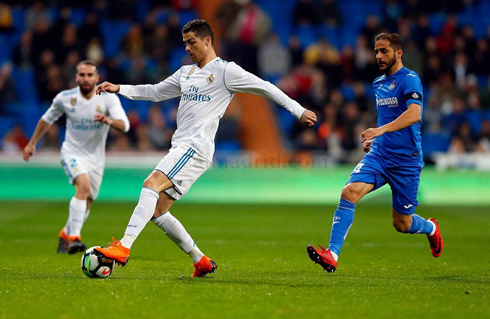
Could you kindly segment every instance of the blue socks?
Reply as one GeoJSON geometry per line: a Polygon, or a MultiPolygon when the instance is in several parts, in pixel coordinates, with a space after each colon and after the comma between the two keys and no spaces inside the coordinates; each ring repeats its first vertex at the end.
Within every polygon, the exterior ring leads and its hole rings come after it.
{"type": "Polygon", "coordinates": [[[341,199],[336,211],[335,210],[333,221],[329,244],[328,248],[338,256],[342,247],[343,243],[353,222],[355,209],[355,204],[352,203],[344,199],[341,199]]]}
{"type": "Polygon", "coordinates": [[[415,214],[412,214],[412,223],[410,228],[407,232],[407,233],[414,234],[430,234],[432,233],[434,229],[434,225],[430,222],[415,214]]]}

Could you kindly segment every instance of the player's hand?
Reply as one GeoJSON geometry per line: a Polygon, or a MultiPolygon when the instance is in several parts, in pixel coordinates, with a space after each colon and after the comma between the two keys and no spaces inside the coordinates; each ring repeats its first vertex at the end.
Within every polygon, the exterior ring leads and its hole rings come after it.
{"type": "Polygon", "coordinates": [[[105,114],[97,113],[94,118],[94,122],[100,122],[108,125],[111,126],[114,120],[110,118],[108,118],[105,114]]]}
{"type": "Polygon", "coordinates": [[[96,94],[99,95],[103,92],[108,93],[118,93],[120,89],[120,85],[116,85],[106,81],[96,87],[96,94]]]}
{"type": "Polygon", "coordinates": [[[369,152],[371,145],[373,141],[374,140],[367,140],[365,143],[364,141],[363,150],[366,154],[367,153],[369,152]]]}
{"type": "Polygon", "coordinates": [[[35,153],[36,149],[35,145],[29,144],[27,144],[23,151],[23,158],[25,161],[29,161],[30,157],[35,153]]]}
{"type": "Polygon", "coordinates": [[[366,130],[361,133],[361,143],[363,143],[369,140],[373,140],[375,138],[384,134],[379,127],[377,128],[370,128],[366,130]]]}
{"type": "Polygon", "coordinates": [[[308,126],[313,126],[314,124],[317,120],[316,114],[313,112],[309,110],[305,110],[301,116],[300,118],[300,122],[308,126]]]}

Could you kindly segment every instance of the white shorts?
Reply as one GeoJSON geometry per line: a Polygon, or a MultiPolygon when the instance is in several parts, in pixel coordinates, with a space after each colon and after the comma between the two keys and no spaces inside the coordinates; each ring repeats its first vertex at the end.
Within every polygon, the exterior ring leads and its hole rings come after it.
{"type": "Polygon", "coordinates": [[[173,184],[173,188],[167,189],[165,192],[170,196],[176,200],[180,199],[185,195],[196,180],[210,167],[211,163],[202,156],[196,153],[194,149],[188,146],[181,146],[170,149],[167,155],[159,162],[155,169],[165,174],[173,184]]]}
{"type": "Polygon", "coordinates": [[[97,198],[100,188],[102,181],[104,170],[104,165],[95,165],[84,159],[78,156],[74,155],[66,154],[62,154],[61,163],[69,180],[70,184],[73,184],[77,176],[84,174],[88,174],[90,181],[90,192],[89,197],[94,200],[97,198]]]}

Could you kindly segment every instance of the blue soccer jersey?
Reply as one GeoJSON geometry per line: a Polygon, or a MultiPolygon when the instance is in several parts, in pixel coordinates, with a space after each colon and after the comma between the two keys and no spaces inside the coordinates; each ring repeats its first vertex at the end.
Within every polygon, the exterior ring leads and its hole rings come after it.
{"type": "MultiPolygon", "coordinates": [[[[379,76],[373,83],[373,88],[375,93],[378,117],[377,121],[378,127],[386,124],[394,120],[407,110],[409,105],[413,103],[423,106],[422,101],[422,85],[419,76],[413,71],[404,67],[390,76],[379,76]]],[[[422,162],[423,158],[421,140],[421,123],[420,121],[400,130],[386,133],[381,136],[375,138],[371,146],[371,151],[380,155],[385,158],[390,158],[407,163],[413,163],[422,162]]]]}

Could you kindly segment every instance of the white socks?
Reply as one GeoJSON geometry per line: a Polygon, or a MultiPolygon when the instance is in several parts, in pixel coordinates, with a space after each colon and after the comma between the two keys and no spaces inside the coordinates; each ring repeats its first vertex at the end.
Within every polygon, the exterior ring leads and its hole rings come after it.
{"type": "Polygon", "coordinates": [[[162,215],[151,220],[157,226],[162,229],[167,236],[182,250],[191,257],[194,263],[199,262],[204,255],[195,244],[193,240],[179,220],[178,220],[169,212],[167,212],[162,215]]]}
{"type": "Polygon", "coordinates": [[[125,235],[121,241],[122,246],[130,249],[134,241],[138,236],[144,228],[153,215],[159,198],[159,194],[155,190],[148,188],[143,188],[141,192],[139,201],[133,212],[125,232],[125,235]]]}
{"type": "Polygon", "coordinates": [[[87,200],[82,200],[75,198],[77,197],[72,197],[69,204],[69,217],[67,223],[65,227],[65,233],[70,236],[80,236],[82,227],[84,222],[84,219],[87,208],[87,200]]]}

